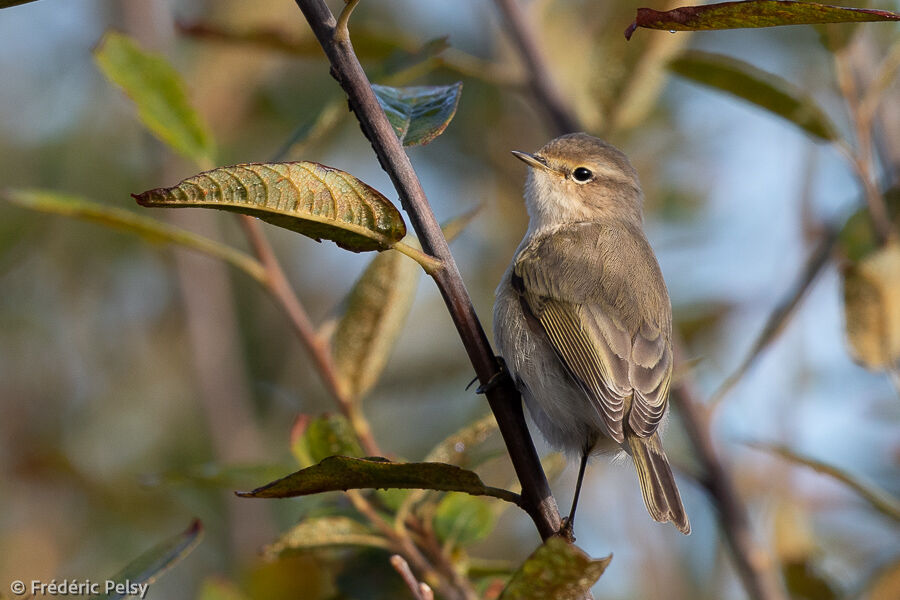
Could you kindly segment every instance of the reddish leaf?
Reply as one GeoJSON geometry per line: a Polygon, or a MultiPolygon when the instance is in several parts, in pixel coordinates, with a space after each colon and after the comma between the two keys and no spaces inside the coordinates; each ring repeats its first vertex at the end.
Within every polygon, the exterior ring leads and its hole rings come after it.
{"type": "Polygon", "coordinates": [[[900,21],[900,14],[882,10],[840,7],[807,2],[776,0],[729,2],[700,6],[688,6],[666,11],[659,11],[639,7],[635,21],[625,30],[625,38],[630,39],[637,27],[673,31],[688,31],[767,27],[791,25],[884,21],[900,21]]]}

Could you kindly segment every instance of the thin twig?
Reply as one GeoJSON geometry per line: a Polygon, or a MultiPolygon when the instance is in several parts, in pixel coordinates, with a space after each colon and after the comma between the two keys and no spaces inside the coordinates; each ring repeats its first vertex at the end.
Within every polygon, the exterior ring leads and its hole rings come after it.
{"type": "Polygon", "coordinates": [[[397,553],[389,558],[392,566],[402,579],[416,600],[426,600],[421,592],[418,581],[415,577],[405,559],[397,553]]]}
{"type": "MultiPolygon", "coordinates": [[[[391,178],[425,252],[444,262],[444,267],[432,275],[441,293],[479,379],[483,384],[501,375],[498,364],[470,299],[455,262],[410,161],[386,117],[356,56],[350,42],[336,42],[333,37],[336,23],[333,15],[323,0],[295,0],[323,48],[331,65],[331,72],[345,92],[364,133],[371,143],[382,166],[391,178]]],[[[560,528],[560,517],[524,419],[521,398],[509,377],[485,394],[495,415],[518,477],[522,484],[527,510],[543,538],[553,535],[560,528]]]]}
{"type": "Polygon", "coordinates": [[[827,228],[823,237],[808,258],[796,283],[773,310],[756,340],[739,366],[728,376],[711,396],[708,402],[710,411],[716,410],[724,398],[743,377],[765,348],[775,340],[782,331],[821,270],[827,263],[837,239],[837,229],[827,228]]]}
{"type": "Polygon", "coordinates": [[[572,133],[580,130],[579,121],[570,107],[566,104],[554,83],[544,58],[538,47],[536,36],[516,0],[495,0],[495,3],[502,14],[510,34],[521,55],[527,69],[529,86],[541,107],[546,112],[554,127],[560,133],[572,133]]]}
{"type": "Polygon", "coordinates": [[[834,61],[838,86],[848,108],[856,139],[856,149],[845,143],[838,144],[838,148],[849,161],[862,186],[873,228],[880,243],[884,244],[898,236],[892,225],[886,204],[875,179],[874,150],[872,136],[871,119],[873,115],[866,111],[861,100],[848,55],[849,46],[842,51],[835,54],[834,61]]]}
{"type": "MultiPolygon", "coordinates": [[[[685,430],[703,470],[700,482],[705,488],[716,508],[720,524],[735,567],[749,597],[753,600],[781,600],[785,597],[781,585],[771,567],[770,559],[755,541],[747,511],[736,491],[733,481],[715,449],[710,432],[710,416],[696,398],[689,376],[684,376],[673,390],[671,400],[678,409],[685,430]]],[[[681,344],[676,340],[676,364],[681,361],[681,344]]]]}
{"type": "Polygon", "coordinates": [[[333,397],[340,411],[349,421],[366,453],[371,456],[381,456],[381,452],[372,434],[369,424],[360,411],[358,404],[352,401],[338,379],[337,372],[328,344],[318,336],[312,322],[287,279],[276,257],[257,220],[251,217],[241,215],[240,223],[258,258],[265,268],[267,275],[265,285],[267,290],[284,310],[303,344],[313,360],[326,388],[333,397]]]}

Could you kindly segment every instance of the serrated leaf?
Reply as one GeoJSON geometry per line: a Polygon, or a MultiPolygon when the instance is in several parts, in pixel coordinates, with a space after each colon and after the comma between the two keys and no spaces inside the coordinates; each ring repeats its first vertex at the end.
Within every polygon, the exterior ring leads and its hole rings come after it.
{"type": "Polygon", "coordinates": [[[94,597],[90,600],[117,600],[141,593],[133,587],[127,589],[126,585],[136,586],[150,585],[175,564],[189,554],[199,543],[203,530],[200,520],[194,520],[185,531],[153,548],[130,563],[121,571],[109,579],[124,587],[94,597]]]}
{"type": "MultiPolygon", "coordinates": [[[[851,262],[858,262],[878,249],[881,245],[874,232],[868,208],[862,207],[847,219],[838,236],[839,245],[844,256],[851,262]]],[[[900,233],[900,187],[894,187],[884,193],[884,201],[892,223],[895,229],[900,233]]]]}
{"type": "Polygon", "coordinates": [[[900,521],[900,501],[878,488],[868,483],[864,483],[854,476],[841,469],[812,458],[804,456],[785,446],[759,443],[754,443],[750,446],[764,451],[773,453],[789,461],[802,465],[829,476],[852,489],[871,505],[875,510],[896,521],[900,521]]]}
{"type": "Polygon", "coordinates": [[[90,221],[112,228],[137,234],[149,241],[157,243],[173,243],[223,260],[261,282],[265,281],[265,269],[257,260],[243,252],[189,231],[119,208],[90,201],[82,197],[44,190],[35,190],[8,190],[0,193],[1,197],[14,204],[32,210],[90,221]]]}
{"type": "Polygon", "coordinates": [[[805,95],[785,80],[738,60],[725,56],[698,51],[686,51],[671,61],[668,66],[671,71],[695,82],[733,95],[787,120],[821,141],[834,141],[837,137],[834,126],[826,115],[811,98],[805,95]]]}
{"type": "Polygon", "coordinates": [[[291,448],[294,455],[301,467],[306,468],[316,464],[331,456],[340,455],[355,457],[361,457],[363,453],[359,442],[351,426],[345,417],[339,414],[325,414],[316,418],[311,418],[307,415],[301,415],[295,422],[291,435],[291,448]]]}
{"type": "Polygon", "coordinates": [[[521,497],[506,490],[485,486],[477,474],[452,465],[437,463],[396,463],[378,457],[356,458],[333,456],[317,464],[260,487],[250,492],[237,492],[240,497],[279,498],[307,495],[339,490],[384,488],[415,489],[430,489],[442,491],[459,491],[474,495],[487,495],[517,504],[521,502],[521,497]]]}
{"type": "Polygon", "coordinates": [[[484,539],[493,531],[496,520],[496,514],[488,504],[482,499],[465,494],[457,493],[450,493],[445,495],[439,503],[435,512],[433,523],[435,532],[441,540],[452,542],[457,545],[467,545],[484,539]]]}
{"type": "Polygon", "coordinates": [[[500,596],[500,600],[531,600],[537,598],[552,598],[556,600],[582,600],[591,587],[603,573],[612,559],[612,555],[602,559],[592,559],[580,549],[555,536],[547,539],[521,566],[513,576],[500,596]]]}
{"type": "Polygon", "coordinates": [[[405,236],[406,228],[400,212],[379,192],[346,172],[312,162],[286,162],[282,163],[249,163],[214,169],[186,179],[174,187],[153,189],[133,197],[143,206],[176,208],[183,207],[214,208],[256,217],[270,223],[302,234],[317,240],[327,239],[346,249],[356,252],[388,249],[405,236]]]}
{"type": "Polygon", "coordinates": [[[201,165],[213,164],[215,151],[212,137],[191,105],[187,95],[186,88],[179,74],[164,57],[144,51],[128,36],[115,32],[108,32],[94,51],[95,61],[105,76],[123,89],[128,96],[135,102],[140,120],[152,133],[179,153],[201,165]]]}
{"type": "Polygon", "coordinates": [[[900,369],[900,243],[894,241],[864,258],[859,262],[843,269],[844,312],[847,337],[853,358],[862,365],[873,370],[889,370],[900,369]]]}
{"type": "Polygon", "coordinates": [[[393,548],[388,540],[376,534],[366,526],[359,522],[344,516],[332,516],[304,520],[292,528],[275,542],[265,547],[264,552],[271,559],[287,551],[297,551],[336,546],[364,546],[380,548],[388,550],[393,548]]]}
{"type": "Polygon", "coordinates": [[[384,368],[411,309],[421,269],[418,264],[396,251],[388,251],[376,256],[354,285],[346,300],[346,310],[337,325],[332,341],[332,353],[340,381],[351,399],[358,400],[365,396],[377,382],[384,368]]]}
{"type": "Polygon", "coordinates": [[[462,82],[447,86],[417,86],[400,88],[378,85],[372,86],[377,98],[401,142],[405,146],[423,145],[430,142],[444,131],[456,113],[462,87],[462,82]]]}
{"type": "Polygon", "coordinates": [[[671,31],[689,31],[768,27],[793,25],[886,21],[900,21],[900,15],[882,10],[850,8],[807,2],[774,0],[728,2],[697,6],[687,6],[665,11],[658,11],[647,8],[639,8],[634,22],[626,30],[625,35],[628,40],[638,27],[671,31]]]}

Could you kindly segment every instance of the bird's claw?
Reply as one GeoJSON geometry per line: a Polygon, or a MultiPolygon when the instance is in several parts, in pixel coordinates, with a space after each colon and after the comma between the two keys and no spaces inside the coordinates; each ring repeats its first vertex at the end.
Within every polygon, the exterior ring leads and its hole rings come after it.
{"type": "Polygon", "coordinates": [[[503,379],[509,376],[509,372],[506,365],[505,361],[502,357],[498,356],[496,358],[498,365],[498,371],[485,383],[476,388],[475,392],[478,394],[484,394],[492,390],[501,385],[503,379]]]}

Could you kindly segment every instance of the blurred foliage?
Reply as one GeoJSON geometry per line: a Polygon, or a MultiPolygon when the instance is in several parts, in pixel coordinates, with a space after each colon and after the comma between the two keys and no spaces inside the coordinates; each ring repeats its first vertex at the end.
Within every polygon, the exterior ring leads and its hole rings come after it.
{"type": "MultiPolygon", "coordinates": [[[[532,554],[537,538],[520,511],[503,511],[510,504],[445,489],[515,496],[483,482],[515,480],[482,402],[462,392],[470,370],[433,285],[417,287],[419,265],[395,250],[359,258],[272,228],[266,230],[300,299],[316,324],[351,417],[345,415],[269,297],[239,277],[203,304],[221,338],[200,336],[180,290],[212,269],[188,270],[180,254],[148,249],[137,237],[193,248],[242,268],[265,288],[267,280],[228,215],[144,217],[127,196],[218,165],[288,158],[340,166],[335,203],[362,190],[393,209],[390,187],[354,121],[318,47],[293,3],[99,1],[86,9],[46,1],[2,12],[0,44],[8,84],[0,92],[0,195],[19,207],[0,206],[0,467],[11,491],[1,500],[0,571],[7,582],[111,572],[136,555],[122,575],[152,582],[171,562],[186,559],[151,588],[150,596],[208,600],[403,598],[412,594],[388,560],[396,552],[442,597],[580,597],[609,565],[554,537],[532,554]],[[351,491],[277,502],[232,498],[231,490],[254,486],[290,471],[291,454],[302,469],[331,469],[324,490],[397,485],[438,489],[351,491]],[[231,405],[203,405],[204,375],[214,381],[239,372],[251,383],[231,405]],[[192,513],[203,519],[207,539],[194,554],[195,528],[147,552],[147,540],[183,524],[192,513]],[[93,221],[137,234],[134,238],[19,210],[23,207],[93,221]],[[361,423],[393,462],[362,460],[361,423]],[[134,107],[92,69],[91,48],[102,73],[127,93],[134,107]],[[172,150],[150,140],[138,122],[172,150]]],[[[708,392],[728,373],[716,361],[732,355],[794,274],[804,239],[796,218],[834,222],[857,192],[853,183],[834,183],[833,172],[859,173],[834,161],[816,170],[812,209],[796,197],[795,182],[766,175],[765,151],[783,163],[809,147],[780,136],[762,152],[754,147],[784,119],[853,159],[865,160],[852,101],[832,71],[832,60],[850,61],[868,106],[883,107],[871,173],[889,185],[897,177],[889,117],[897,105],[895,25],[827,26],[689,37],[647,31],[626,45],[621,34],[638,3],[521,2],[562,91],[586,127],[627,150],[642,177],[651,236],[661,256],[690,358],[688,373],[708,392]],[[667,70],[763,108],[753,117],[667,81],[667,70]]],[[[762,546],[772,552],[791,598],[897,597],[896,525],[877,515],[896,505],[898,457],[896,400],[884,378],[855,369],[836,343],[839,316],[810,301],[809,313],[767,337],[762,349],[780,356],[740,378],[745,390],[722,414],[724,445],[750,430],[802,470],[764,463],[735,444],[732,468],[757,522],[775,521],[773,536],[757,530],[762,546]],[[811,466],[870,501],[844,505],[835,489],[802,475],[811,466]],[[814,461],[793,448],[816,447],[829,461],[814,461]]],[[[489,315],[491,294],[528,219],[521,207],[522,172],[507,150],[537,148],[553,135],[523,85],[528,77],[490,3],[472,3],[472,15],[436,2],[361,3],[352,18],[351,37],[371,79],[386,87],[376,88],[404,144],[433,142],[409,152],[438,216],[460,215],[446,229],[480,315],[489,315]]],[[[724,560],[711,560],[717,541],[711,509],[688,488],[685,498],[698,528],[684,541],[646,521],[632,480],[600,460],[590,471],[579,544],[593,555],[618,555],[596,589],[606,598],[736,598],[742,595],[724,560]]],[[[864,364],[890,369],[897,338],[896,247],[878,243],[864,208],[847,219],[840,237],[849,336],[864,364]]],[[[280,178],[220,168],[219,199],[250,201],[248,190],[286,185],[280,178]]],[[[352,202],[326,220],[330,236],[365,206],[352,202]]],[[[673,425],[673,463],[690,463],[673,425]]],[[[200,189],[184,182],[168,190],[180,200],[200,189]]],[[[402,218],[394,209],[391,244],[402,238],[402,218]]],[[[897,194],[882,195],[897,225],[897,194]]],[[[840,296],[832,286],[818,291],[833,302],[840,296]]],[[[564,498],[572,482],[564,481],[553,489],[564,498]]]]}

